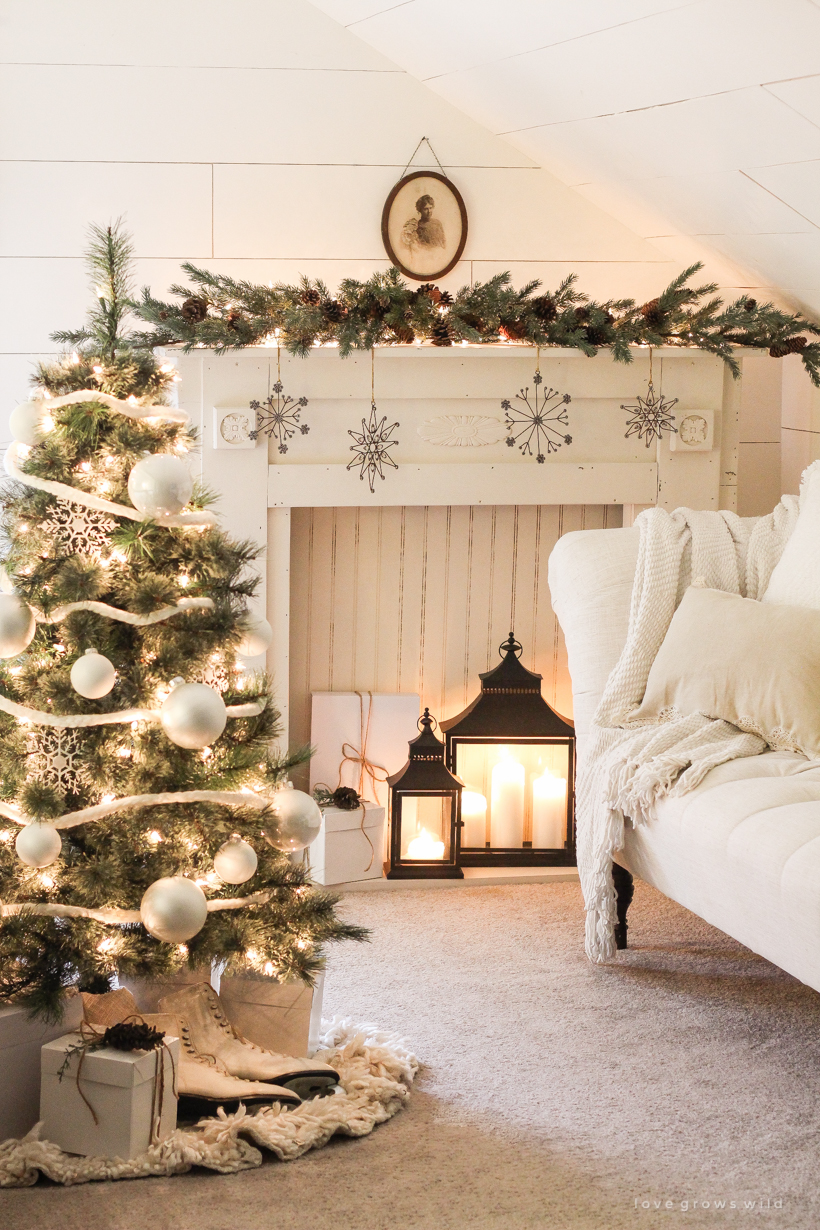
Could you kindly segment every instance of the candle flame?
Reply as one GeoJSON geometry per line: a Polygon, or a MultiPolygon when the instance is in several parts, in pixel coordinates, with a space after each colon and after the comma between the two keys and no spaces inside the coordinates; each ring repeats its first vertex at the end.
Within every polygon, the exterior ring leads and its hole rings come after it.
{"type": "Polygon", "coordinates": [[[444,859],[445,842],[436,839],[422,827],[421,833],[408,844],[407,857],[413,859],[444,859]]]}

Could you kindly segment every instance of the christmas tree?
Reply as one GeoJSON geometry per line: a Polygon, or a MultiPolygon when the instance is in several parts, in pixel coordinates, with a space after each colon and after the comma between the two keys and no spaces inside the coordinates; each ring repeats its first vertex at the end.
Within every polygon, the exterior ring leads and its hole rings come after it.
{"type": "Polygon", "coordinates": [[[309,797],[287,788],[287,770],[307,755],[281,756],[272,751],[278,720],[266,675],[244,671],[240,659],[264,648],[266,628],[252,620],[247,607],[259,582],[252,569],[258,546],[232,540],[219,529],[210,494],[193,486],[185,456],[197,445],[186,415],[168,403],[174,374],[128,328],[131,252],[129,237],[119,224],[93,229],[88,261],[97,301],[82,330],[53,335],[72,349],[36,370],[33,398],[11,414],[13,441],[5,458],[0,628],[0,1000],[15,1000],[43,1017],[58,1017],[67,985],[97,992],[109,989],[115,976],[162,977],[215,962],[252,976],[310,980],[322,964],[323,943],[365,934],[334,916],[335,898],[309,884],[306,871],[288,856],[316,835],[318,812],[309,797]]]}

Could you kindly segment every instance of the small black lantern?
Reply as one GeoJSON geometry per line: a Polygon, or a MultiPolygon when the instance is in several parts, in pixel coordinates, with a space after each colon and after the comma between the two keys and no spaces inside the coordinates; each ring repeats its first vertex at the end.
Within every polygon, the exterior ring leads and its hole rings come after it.
{"type": "Polygon", "coordinates": [[[460,864],[465,867],[574,865],[574,795],[575,741],[574,726],[553,710],[541,695],[541,675],[529,671],[518,661],[523,649],[512,633],[500,649],[502,660],[493,670],[481,674],[481,693],[460,715],[441,724],[446,737],[447,765],[463,782],[460,864]]]}
{"type": "Polygon", "coordinates": [[[409,759],[401,770],[386,780],[390,790],[390,861],[384,864],[386,878],[464,878],[459,863],[462,782],[445,765],[445,747],[432,730],[435,722],[426,707],[419,721],[420,735],[409,743],[409,759]]]}

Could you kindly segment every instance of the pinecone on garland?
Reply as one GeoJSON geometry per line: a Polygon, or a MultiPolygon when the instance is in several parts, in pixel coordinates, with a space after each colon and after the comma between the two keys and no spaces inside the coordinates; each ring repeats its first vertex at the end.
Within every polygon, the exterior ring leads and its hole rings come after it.
{"type": "Polygon", "coordinates": [[[548,324],[556,319],[558,312],[557,306],[554,299],[548,295],[543,295],[535,298],[531,301],[531,309],[535,315],[542,324],[548,324]]]}
{"type": "Polygon", "coordinates": [[[440,317],[433,324],[431,330],[431,340],[434,346],[452,346],[454,337],[449,321],[446,318],[440,317]]]}
{"type": "Polygon", "coordinates": [[[228,313],[226,320],[228,327],[234,330],[237,330],[242,319],[241,315],[237,310],[233,309],[228,313]]]}
{"type": "Polygon", "coordinates": [[[326,320],[331,323],[339,323],[348,313],[348,309],[337,300],[329,300],[322,303],[322,311],[326,320]]]}
{"type": "Polygon", "coordinates": [[[427,296],[433,303],[437,304],[441,302],[442,294],[438,287],[433,284],[426,283],[419,286],[417,294],[427,296]]]}
{"type": "Polygon", "coordinates": [[[502,320],[499,332],[509,340],[514,341],[523,340],[527,335],[526,327],[523,322],[513,319],[502,320]]]}
{"type": "Polygon", "coordinates": [[[181,308],[181,314],[184,320],[192,324],[200,323],[206,319],[208,312],[208,305],[206,300],[200,297],[193,296],[184,301],[181,308]]]}
{"type": "Polygon", "coordinates": [[[415,331],[408,325],[398,325],[393,327],[394,334],[397,341],[404,344],[412,344],[415,340],[415,331]]]}
{"type": "Polygon", "coordinates": [[[655,298],[641,306],[640,311],[644,318],[648,327],[654,330],[659,328],[664,322],[665,314],[661,308],[659,299],[655,298]]]}
{"type": "Polygon", "coordinates": [[[321,297],[318,291],[312,288],[308,288],[303,291],[300,296],[301,302],[306,306],[319,306],[321,302],[321,297]]]}
{"type": "Polygon", "coordinates": [[[487,323],[480,317],[473,313],[467,312],[460,312],[460,318],[464,325],[480,333],[487,331],[487,323]]]}
{"type": "Polygon", "coordinates": [[[756,309],[757,305],[757,301],[753,298],[747,298],[743,306],[746,311],[750,313],[756,309]]]}
{"type": "Polygon", "coordinates": [[[575,315],[576,323],[582,325],[587,324],[590,320],[591,313],[589,309],[585,307],[582,307],[575,309],[575,315]]]}
{"type": "Polygon", "coordinates": [[[440,291],[439,306],[451,306],[454,302],[453,296],[445,290],[441,292],[440,291]]]}
{"type": "Polygon", "coordinates": [[[807,344],[807,339],[802,336],[794,336],[772,345],[769,350],[769,356],[778,358],[784,357],[790,354],[801,352],[807,344]]]}
{"type": "Polygon", "coordinates": [[[592,346],[600,346],[605,344],[609,339],[609,335],[606,329],[601,326],[590,325],[586,329],[586,339],[592,346]]]}

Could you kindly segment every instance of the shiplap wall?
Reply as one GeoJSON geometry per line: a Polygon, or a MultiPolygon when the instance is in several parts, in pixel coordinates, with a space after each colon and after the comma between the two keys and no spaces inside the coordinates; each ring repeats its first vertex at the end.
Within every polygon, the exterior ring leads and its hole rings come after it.
{"type": "Polygon", "coordinates": [[[434,93],[304,0],[143,0],[138,6],[101,0],[12,0],[1,9],[0,94],[0,263],[4,289],[0,301],[0,443],[7,441],[7,414],[26,393],[33,359],[51,350],[50,332],[80,325],[90,297],[82,257],[88,221],[105,222],[123,213],[134,236],[138,281],[162,295],[179,278],[182,259],[258,281],[296,280],[301,272],[324,278],[332,288],[347,276],[363,278],[388,266],[379,231],[382,203],[424,134],[463,191],[471,222],[464,258],[442,284],[453,288],[510,268],[517,284],[539,276],[550,286],[575,269],[585,289],[598,296],[655,294],[678,269],[674,261],[434,93]]]}
{"type": "Polygon", "coordinates": [[[498,662],[498,647],[512,627],[524,647],[523,663],[544,675],[543,696],[565,715],[573,711],[563,638],[551,608],[547,578],[547,559],[558,538],[567,531],[621,525],[620,506],[568,506],[294,509],[291,515],[291,649],[290,740],[293,745],[310,741],[310,692],[356,690],[417,692],[439,719],[454,716],[474,697],[479,687],[478,675],[498,662]]]}

